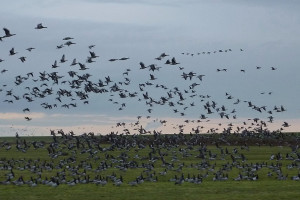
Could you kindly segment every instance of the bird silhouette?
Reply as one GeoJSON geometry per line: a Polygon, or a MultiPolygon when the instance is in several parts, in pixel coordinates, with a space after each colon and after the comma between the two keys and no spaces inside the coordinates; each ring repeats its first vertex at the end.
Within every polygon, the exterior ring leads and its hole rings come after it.
{"type": "Polygon", "coordinates": [[[45,27],[41,24],[43,23],[38,23],[40,24],[36,24],[38,25],[34,28],[37,29],[43,29],[48,27],[45,27]]]}
{"type": "Polygon", "coordinates": [[[5,33],[5,35],[1,37],[1,39],[9,37],[16,35],[17,34],[11,34],[9,29],[5,28],[3,28],[3,29],[5,33]]]}

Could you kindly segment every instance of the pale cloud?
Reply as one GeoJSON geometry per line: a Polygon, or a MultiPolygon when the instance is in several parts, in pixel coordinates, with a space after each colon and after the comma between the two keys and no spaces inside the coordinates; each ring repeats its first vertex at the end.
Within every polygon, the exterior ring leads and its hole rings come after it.
{"type": "Polygon", "coordinates": [[[32,112],[34,113],[0,113],[0,119],[5,120],[20,120],[20,119],[24,120],[25,117],[33,118],[38,119],[45,118],[46,114],[44,113],[36,113],[32,112]]]}
{"type": "Polygon", "coordinates": [[[84,122],[88,121],[89,122],[108,123],[112,124],[110,123],[125,122],[132,122],[137,120],[137,117],[127,116],[111,116],[104,114],[65,114],[60,113],[56,114],[52,114],[48,115],[47,119],[59,120],[63,120],[61,119],[68,120],[80,120],[84,122]]]}
{"type": "MultiPolygon", "coordinates": [[[[203,120],[199,123],[191,122],[193,120],[198,120],[191,118],[187,119],[177,118],[164,118],[166,126],[157,118],[153,119],[141,118],[138,124],[131,122],[125,123],[125,126],[116,126],[116,122],[121,122],[119,117],[114,118],[110,117],[109,121],[103,121],[102,124],[86,121],[82,122],[81,120],[78,125],[67,122],[63,124],[59,125],[43,125],[44,123],[37,125],[29,124],[21,125],[23,124],[4,125],[0,125],[1,136],[13,136],[17,131],[20,135],[37,136],[41,135],[44,136],[50,136],[50,130],[62,130],[66,133],[72,131],[78,135],[85,133],[93,132],[96,134],[107,134],[111,132],[122,133],[127,129],[131,134],[135,134],[139,133],[138,129],[142,127],[149,131],[160,131],[163,133],[168,134],[179,133],[179,125],[184,125],[183,127],[184,133],[194,132],[192,130],[199,127],[200,133],[206,133],[210,129],[214,129],[218,128],[217,132],[222,132],[224,128],[228,128],[228,124],[232,123],[232,128],[234,132],[237,127],[248,127],[254,121],[243,118],[237,120],[233,120],[221,119],[213,118],[209,120],[203,120]],[[248,123],[244,126],[243,122],[248,123]],[[188,123],[184,122],[189,119],[188,123]]],[[[300,128],[300,119],[289,119],[288,122],[291,126],[284,128],[284,132],[297,132],[300,128]]],[[[267,128],[272,131],[279,130],[282,126],[284,120],[277,120],[272,123],[267,123],[267,128]]],[[[49,124],[52,124],[50,117],[46,119],[51,121],[49,124]]],[[[57,120],[62,120],[65,118],[60,118],[57,120]]],[[[137,122],[137,118],[132,121],[137,122]]],[[[91,115],[90,117],[92,118],[96,116],[91,115]]],[[[71,114],[69,117],[72,118],[71,114]]]]}

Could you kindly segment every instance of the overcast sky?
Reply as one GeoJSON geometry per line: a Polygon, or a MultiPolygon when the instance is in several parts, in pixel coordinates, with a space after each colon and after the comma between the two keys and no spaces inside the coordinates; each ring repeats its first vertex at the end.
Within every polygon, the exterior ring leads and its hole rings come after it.
{"type": "MultiPolygon", "coordinates": [[[[36,0],[20,1],[8,1],[0,7],[1,19],[0,28],[7,28],[15,35],[0,41],[0,59],[4,60],[0,65],[0,72],[6,68],[6,72],[0,74],[0,135],[14,135],[17,130],[20,134],[29,135],[48,134],[50,129],[76,130],[78,134],[84,131],[107,132],[118,122],[126,121],[128,124],[136,122],[138,116],[142,116],[141,123],[144,127],[172,132],[173,127],[185,120],[198,120],[201,114],[205,114],[211,121],[200,124],[184,124],[191,128],[200,125],[211,127],[218,126],[220,118],[219,112],[208,115],[203,105],[207,102],[215,101],[219,107],[224,106],[231,119],[221,124],[233,123],[237,126],[250,118],[259,118],[267,121],[271,114],[274,118],[274,123],[268,126],[279,129],[284,121],[292,125],[285,131],[299,131],[300,106],[298,102],[300,98],[300,59],[299,40],[300,30],[300,1],[240,1],[156,0],[123,0],[117,1],[95,0],[85,1],[81,0],[65,1],[50,0],[40,1],[36,0]],[[113,82],[107,88],[116,83],[123,89],[131,93],[138,92],[137,97],[120,99],[119,92],[100,94],[89,93],[89,104],[84,105],[82,101],[63,97],[63,103],[58,102],[55,95],[59,88],[70,89],[67,84],[52,85],[52,82],[47,82],[49,86],[40,86],[45,82],[39,81],[35,82],[31,79],[39,79],[39,72],[57,72],[66,82],[71,80],[67,72],[72,70],[81,74],[88,73],[92,75],[89,80],[93,82],[104,81],[106,76],[110,76],[113,82]],[[184,105],[174,108],[167,104],[147,106],[143,96],[147,91],[153,99],[158,100],[170,90],[174,91],[175,86],[184,94],[184,105]],[[48,87],[54,89],[54,94],[43,99],[38,98],[29,103],[21,96],[28,91],[24,87],[44,89],[48,87]],[[195,77],[191,80],[185,80],[180,76],[183,72],[187,73],[192,72],[205,75],[201,81],[195,77]],[[33,72],[34,76],[18,86],[14,84],[16,76],[26,77],[28,72],[33,72]],[[248,106],[248,100],[259,107],[266,106],[268,110],[273,110],[272,114],[265,112],[258,112],[248,106]],[[151,64],[161,67],[159,71],[139,70],[141,61],[147,66],[151,64]],[[71,36],[76,44],[59,49],[55,47],[65,43],[63,37],[71,36]],[[69,66],[74,58],[83,63],[90,69],[83,71],[79,70],[79,66],[69,66]],[[94,51],[98,57],[91,63],[85,63],[90,51],[94,51]],[[58,108],[44,109],[40,104],[45,102],[52,104],[59,104],[58,108]],[[76,103],[77,107],[68,109],[60,107],[64,103],[76,103]],[[165,60],[175,58],[179,65],[165,65],[165,60]],[[140,91],[139,85],[147,81],[155,85],[145,87],[144,91],[140,91]],[[194,83],[201,84],[194,87],[197,98],[189,97],[193,94],[189,86],[194,83]],[[154,59],[164,52],[170,56],[159,60],[154,59]],[[34,29],[39,22],[48,28],[39,30],[34,29]],[[283,105],[285,112],[277,112],[272,109],[283,105]],[[110,58],[130,57],[126,60],[108,61],[110,58]],[[14,47],[17,54],[9,57],[9,50],[14,47]],[[68,62],[58,63],[64,53],[68,62]],[[158,120],[168,119],[167,128],[158,120]],[[56,59],[59,67],[54,69],[51,67],[56,59]],[[156,84],[163,85],[169,89],[155,88],[156,84]],[[11,89],[14,96],[19,96],[21,100],[7,94],[11,89]],[[25,55],[26,60],[23,64],[18,58],[25,55]],[[211,97],[202,99],[198,95],[208,95],[211,97]],[[29,47],[35,47],[30,53],[25,49],[29,47]],[[130,84],[125,85],[125,78],[130,79],[130,84]],[[173,112],[177,108],[184,116],[173,112]],[[150,74],[154,75],[157,80],[150,80],[150,74]],[[23,113],[23,108],[29,108],[30,112],[23,113]],[[224,69],[228,71],[217,72],[217,69],[224,69]],[[238,98],[242,103],[234,104],[238,98]],[[91,50],[88,45],[96,45],[91,50]],[[126,106],[119,110],[123,102],[126,106]],[[12,99],[13,103],[3,102],[12,99]],[[237,119],[232,119],[233,115],[237,115],[237,119]],[[228,99],[227,92],[233,99],[228,99]],[[234,108],[237,113],[230,113],[234,108]],[[33,120],[26,121],[27,116],[33,120]],[[122,74],[128,70],[128,75],[122,74]],[[146,110],[152,109],[151,114],[146,110]],[[148,120],[145,116],[152,116],[148,120]],[[272,66],[277,70],[271,70],[272,66]],[[190,106],[193,102],[196,106],[190,106]]],[[[0,31],[0,36],[4,36],[4,31],[0,31]]]]}

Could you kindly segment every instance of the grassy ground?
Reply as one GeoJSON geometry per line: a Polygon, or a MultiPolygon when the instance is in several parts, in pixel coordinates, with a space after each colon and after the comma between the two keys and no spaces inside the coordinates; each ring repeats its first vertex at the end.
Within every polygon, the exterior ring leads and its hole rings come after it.
{"type": "Polygon", "coordinates": [[[132,187],[127,185],[116,187],[108,185],[103,187],[94,185],[80,185],[72,186],[63,185],[56,188],[45,186],[39,186],[32,188],[25,186],[15,187],[17,186],[1,186],[0,193],[2,199],[12,200],[25,199],[39,200],[48,199],[64,200],[69,199],[75,200],[78,199],[113,199],[129,199],[133,200],[154,199],[185,199],[189,200],[194,199],[220,199],[224,200],[228,199],[232,200],[237,199],[260,199],[264,200],[269,199],[275,200],[294,199],[299,199],[300,195],[299,189],[300,185],[299,182],[291,181],[286,181],[284,182],[273,180],[268,181],[246,182],[235,182],[231,181],[223,182],[205,182],[199,185],[184,184],[180,186],[176,186],[168,183],[145,183],[136,187],[132,187]]]}
{"type": "MultiPolygon", "coordinates": [[[[118,187],[113,185],[113,182],[109,180],[107,184],[103,186],[94,184],[77,184],[73,186],[66,184],[61,184],[56,187],[40,184],[32,188],[26,184],[18,186],[12,184],[6,185],[0,184],[0,199],[53,199],[57,200],[62,199],[137,199],[220,199],[224,200],[229,199],[300,199],[300,181],[291,180],[290,177],[298,175],[299,171],[299,161],[284,159],[287,153],[295,157],[295,152],[292,152],[290,147],[286,146],[250,146],[247,148],[241,148],[241,146],[222,146],[218,147],[211,145],[207,147],[206,157],[209,151],[213,154],[217,154],[216,160],[212,160],[207,157],[204,159],[195,157],[199,154],[198,145],[190,149],[185,145],[160,149],[166,154],[165,158],[167,162],[173,163],[174,167],[168,170],[165,176],[158,174],[166,169],[160,159],[152,162],[149,161],[149,152],[153,151],[148,147],[140,149],[136,147],[125,149],[116,149],[104,152],[98,152],[92,157],[87,153],[76,153],[76,162],[66,164],[59,168],[54,168],[50,170],[43,169],[41,179],[49,178],[55,176],[58,172],[67,171],[67,179],[68,181],[75,177],[82,178],[88,174],[92,179],[98,175],[105,177],[115,173],[117,177],[122,176],[124,180],[122,185],[118,187]],[[108,155],[119,160],[124,151],[127,155],[127,162],[132,161],[136,161],[139,167],[135,168],[129,168],[123,171],[117,168],[118,163],[113,163],[111,159],[104,158],[108,155]],[[199,184],[190,183],[186,181],[184,183],[176,185],[168,180],[177,175],[179,178],[183,173],[185,177],[199,174],[203,177],[203,182],[199,184]],[[232,180],[242,173],[252,170],[255,164],[262,164],[266,165],[253,173],[259,176],[258,181],[251,181],[249,180],[237,181],[232,180]],[[158,182],[145,182],[136,186],[132,186],[128,184],[139,176],[147,177],[149,173],[157,177],[158,182]],[[278,180],[278,174],[269,167],[273,165],[278,165],[282,174],[287,175],[287,180],[278,180]],[[212,181],[218,171],[228,175],[228,180],[220,181],[212,181]],[[244,162],[240,159],[237,159],[234,165],[230,155],[239,156],[242,154],[247,158],[244,162]],[[95,170],[105,160],[110,167],[96,172],[95,170]],[[67,169],[77,166],[79,174],[85,172],[85,175],[74,175],[67,169]],[[202,162],[207,162],[209,166],[207,169],[200,169],[195,166],[202,162]],[[270,156],[279,154],[283,157],[279,160],[270,160],[270,156]],[[141,167],[145,164],[153,164],[154,168],[148,172],[146,167],[141,167]],[[92,170],[83,170],[84,165],[92,165],[92,170]],[[220,149],[225,150],[227,147],[228,153],[221,156],[220,149]],[[273,176],[267,176],[268,172],[272,172],[273,176]],[[244,165],[243,170],[236,167],[244,165]],[[291,165],[295,166],[290,169],[287,168],[291,165]],[[177,161],[170,161],[176,157],[177,161]],[[137,154],[140,158],[134,158],[137,154]],[[237,153],[233,153],[235,148],[237,153]],[[177,170],[182,166],[182,170],[177,170]],[[207,177],[203,176],[208,173],[207,177]]],[[[26,166],[29,162],[39,164],[40,168],[43,163],[52,163],[55,167],[64,160],[70,159],[71,153],[61,144],[58,149],[66,154],[57,158],[49,158],[48,153],[46,149],[48,145],[38,149],[30,148],[25,152],[18,151],[14,146],[8,151],[4,147],[0,148],[0,181],[4,181],[10,170],[3,168],[5,164],[9,162],[13,169],[16,178],[22,176],[26,180],[30,180],[30,177],[37,178],[36,174],[30,171],[26,166]]],[[[14,142],[15,139],[6,139],[6,141],[14,142]]],[[[101,146],[104,147],[109,147],[109,143],[101,146]]],[[[156,151],[152,156],[159,155],[156,151]]]]}

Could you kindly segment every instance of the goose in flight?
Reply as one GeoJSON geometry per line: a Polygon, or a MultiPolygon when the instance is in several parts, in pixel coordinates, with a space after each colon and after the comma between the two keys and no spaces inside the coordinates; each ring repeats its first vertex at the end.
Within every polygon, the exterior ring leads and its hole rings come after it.
{"type": "Polygon", "coordinates": [[[29,112],[30,112],[29,108],[24,108],[26,109],[23,109],[24,114],[26,111],[29,112]]]}
{"type": "Polygon", "coordinates": [[[26,50],[30,52],[34,49],[36,48],[30,47],[26,49],[26,50]]]}
{"type": "Polygon", "coordinates": [[[92,57],[88,57],[86,61],[88,63],[90,63],[95,62],[92,57]]]}
{"type": "Polygon", "coordinates": [[[4,69],[1,71],[1,75],[2,74],[8,71],[9,70],[4,69]]]}
{"type": "Polygon", "coordinates": [[[158,57],[154,59],[158,60],[162,60],[161,59],[167,56],[170,56],[165,53],[163,53],[158,57]]]}
{"type": "Polygon", "coordinates": [[[13,47],[9,52],[9,55],[14,55],[18,53],[17,51],[16,53],[13,47]]]}
{"type": "Polygon", "coordinates": [[[19,58],[21,61],[21,62],[25,62],[26,61],[26,57],[23,56],[19,58]]]}
{"type": "Polygon", "coordinates": [[[202,80],[205,75],[201,75],[203,74],[197,76],[197,79],[198,77],[201,82],[202,80]]]}
{"type": "Polygon", "coordinates": [[[79,62],[78,65],[79,63],[80,69],[78,70],[83,70],[90,69],[88,68],[83,64],[79,62]]]}
{"type": "Polygon", "coordinates": [[[140,64],[140,69],[146,69],[147,68],[143,62],[138,63],[140,64]]]}
{"type": "Polygon", "coordinates": [[[3,28],[3,29],[5,33],[4,37],[3,35],[2,38],[9,37],[16,35],[17,34],[11,34],[9,29],[5,28],[3,28]]]}
{"type": "Polygon", "coordinates": [[[65,61],[65,55],[64,53],[61,59],[60,58],[60,63],[63,63],[67,61],[66,59],[65,61]]]}
{"type": "Polygon", "coordinates": [[[150,74],[150,80],[154,80],[157,79],[153,74],[150,74]]]}
{"type": "Polygon", "coordinates": [[[168,60],[170,59],[166,60],[165,64],[171,64],[170,60],[168,60]]]}
{"type": "Polygon", "coordinates": [[[76,44],[76,43],[71,42],[73,41],[68,41],[63,45],[71,46],[69,45],[76,44]]]}
{"type": "Polygon", "coordinates": [[[28,121],[32,120],[32,118],[26,117],[24,118],[28,121]]]}
{"type": "Polygon", "coordinates": [[[56,68],[60,66],[57,65],[57,61],[55,59],[54,65],[53,63],[52,68],[56,68]]]}
{"type": "Polygon", "coordinates": [[[70,66],[73,66],[78,64],[76,60],[76,58],[74,58],[70,66]]]}
{"type": "Polygon", "coordinates": [[[58,44],[57,49],[60,49],[64,47],[64,45],[62,44],[60,45],[59,46],[58,44]]]}
{"type": "Polygon", "coordinates": [[[163,53],[159,56],[163,58],[167,56],[170,56],[165,53],[163,53]]]}
{"type": "Polygon", "coordinates": [[[128,57],[123,57],[118,60],[126,60],[130,58],[128,57]]]}
{"type": "Polygon", "coordinates": [[[100,57],[96,55],[95,52],[89,51],[89,52],[91,56],[91,58],[95,58],[100,57]]]}
{"type": "Polygon", "coordinates": [[[37,29],[43,29],[48,27],[43,26],[42,23],[38,23],[40,24],[36,24],[38,25],[34,28],[37,29]]]}
{"type": "Polygon", "coordinates": [[[75,38],[70,37],[66,37],[62,39],[65,40],[70,40],[75,38]]]}
{"type": "Polygon", "coordinates": [[[175,57],[173,57],[171,61],[171,65],[176,65],[181,63],[177,63],[175,57]]]}

